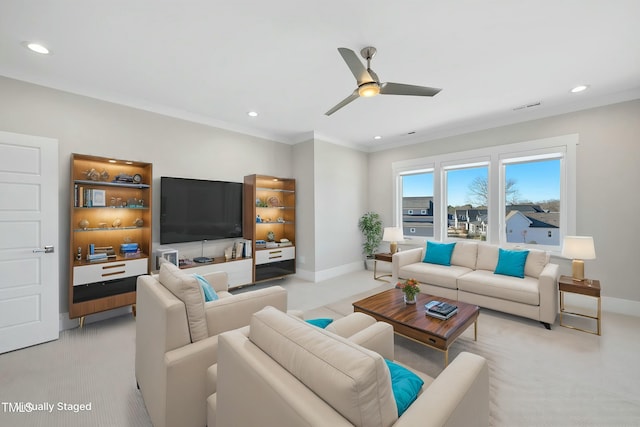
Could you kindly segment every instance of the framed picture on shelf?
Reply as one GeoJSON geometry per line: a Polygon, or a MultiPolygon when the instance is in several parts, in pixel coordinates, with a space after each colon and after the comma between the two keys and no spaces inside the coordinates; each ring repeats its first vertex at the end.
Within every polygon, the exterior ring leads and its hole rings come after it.
{"type": "Polygon", "coordinates": [[[92,191],[92,206],[101,207],[105,207],[106,205],[106,197],[105,190],[101,190],[95,189],[93,190],[92,191]]]}
{"type": "Polygon", "coordinates": [[[161,258],[177,266],[179,266],[178,250],[173,249],[169,248],[163,249],[158,249],[156,253],[156,270],[160,269],[161,258]]]}

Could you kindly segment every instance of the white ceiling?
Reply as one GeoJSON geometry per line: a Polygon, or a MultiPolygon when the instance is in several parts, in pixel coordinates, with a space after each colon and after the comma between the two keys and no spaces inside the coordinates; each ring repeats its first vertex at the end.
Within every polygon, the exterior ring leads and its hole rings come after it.
{"type": "Polygon", "coordinates": [[[640,0],[552,0],[364,1],[329,0],[317,1],[281,0],[260,1],[162,0],[66,0],[62,1],[4,0],[0,1],[0,75],[288,143],[317,138],[370,151],[503,124],[512,123],[640,97],[640,0]],[[444,88],[436,97],[388,96],[358,99],[329,117],[323,114],[355,89],[356,81],[336,49],[344,46],[357,52],[370,44],[379,50],[371,66],[384,81],[444,88]],[[52,50],[48,57],[30,52],[21,43],[36,40],[52,50]],[[591,85],[587,92],[572,95],[568,90],[579,83],[591,85]],[[513,111],[515,107],[538,102],[542,105],[513,111]],[[260,113],[255,119],[246,115],[251,109],[260,113]]]}

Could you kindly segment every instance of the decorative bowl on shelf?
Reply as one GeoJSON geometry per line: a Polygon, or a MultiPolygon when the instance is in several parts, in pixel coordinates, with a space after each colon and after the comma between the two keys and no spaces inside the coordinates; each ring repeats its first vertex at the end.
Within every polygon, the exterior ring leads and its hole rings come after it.
{"type": "Polygon", "coordinates": [[[277,197],[273,196],[272,196],[268,198],[267,203],[269,207],[279,207],[280,205],[280,201],[277,197]]]}

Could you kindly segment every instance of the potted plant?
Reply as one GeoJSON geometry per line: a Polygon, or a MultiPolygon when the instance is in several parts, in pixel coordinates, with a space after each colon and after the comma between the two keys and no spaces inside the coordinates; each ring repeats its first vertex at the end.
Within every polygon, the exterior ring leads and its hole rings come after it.
{"type": "Polygon", "coordinates": [[[365,240],[362,246],[363,247],[363,251],[366,257],[365,262],[365,268],[368,269],[367,263],[367,259],[373,259],[374,254],[379,246],[382,239],[383,231],[382,222],[378,213],[372,212],[367,212],[359,219],[359,228],[364,236],[365,240]]]}
{"type": "Polygon", "coordinates": [[[405,303],[410,304],[416,304],[416,297],[420,292],[420,288],[416,279],[410,278],[403,283],[399,281],[396,286],[402,290],[404,294],[405,303]]]}

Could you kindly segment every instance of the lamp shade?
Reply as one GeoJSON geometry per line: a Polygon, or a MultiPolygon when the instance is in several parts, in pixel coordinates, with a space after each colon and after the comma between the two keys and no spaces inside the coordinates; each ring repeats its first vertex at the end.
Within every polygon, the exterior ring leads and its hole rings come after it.
{"type": "Polygon", "coordinates": [[[563,241],[562,256],[570,259],[587,260],[596,258],[593,236],[565,236],[563,241]]]}
{"type": "Polygon", "coordinates": [[[401,228],[395,227],[386,227],[384,228],[383,237],[383,241],[391,242],[395,242],[404,240],[403,232],[401,228]]]}

